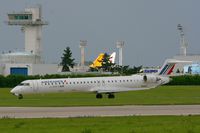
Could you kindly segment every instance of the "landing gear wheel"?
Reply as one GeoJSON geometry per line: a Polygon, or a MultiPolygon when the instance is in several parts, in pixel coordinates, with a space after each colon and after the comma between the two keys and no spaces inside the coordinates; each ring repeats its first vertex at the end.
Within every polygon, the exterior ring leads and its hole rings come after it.
{"type": "Polygon", "coordinates": [[[101,99],[103,97],[102,94],[98,93],[97,92],[96,97],[97,99],[101,99]]]}
{"type": "Polygon", "coordinates": [[[18,97],[18,99],[23,99],[23,95],[21,94],[19,94],[18,97]]]}
{"type": "Polygon", "coordinates": [[[112,94],[108,94],[108,98],[111,99],[115,98],[114,94],[110,93],[112,94]]]}

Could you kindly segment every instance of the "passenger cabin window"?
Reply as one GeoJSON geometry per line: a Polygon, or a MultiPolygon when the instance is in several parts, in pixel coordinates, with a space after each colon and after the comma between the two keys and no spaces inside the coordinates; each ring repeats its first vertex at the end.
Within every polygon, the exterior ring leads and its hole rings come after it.
{"type": "Polygon", "coordinates": [[[20,83],[19,86],[30,86],[30,84],[28,83],[20,83]]]}

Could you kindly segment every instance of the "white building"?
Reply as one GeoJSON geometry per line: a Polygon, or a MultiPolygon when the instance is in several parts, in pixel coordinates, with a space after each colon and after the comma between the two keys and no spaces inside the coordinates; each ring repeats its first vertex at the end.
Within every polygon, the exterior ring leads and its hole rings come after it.
{"type": "Polygon", "coordinates": [[[189,62],[177,64],[176,65],[174,70],[173,73],[176,73],[178,70],[182,73],[184,73],[184,66],[195,63],[199,63],[200,61],[200,55],[188,55],[184,56],[178,55],[180,56],[174,56],[173,59],[184,61],[192,61],[190,62],[189,62]]]}

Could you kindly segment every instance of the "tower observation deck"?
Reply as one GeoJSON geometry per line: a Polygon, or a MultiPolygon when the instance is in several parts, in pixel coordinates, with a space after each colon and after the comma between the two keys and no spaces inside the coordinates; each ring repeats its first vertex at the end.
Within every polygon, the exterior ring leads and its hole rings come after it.
{"type": "Polygon", "coordinates": [[[42,36],[42,26],[44,25],[48,25],[48,22],[43,20],[42,21],[42,16],[41,7],[39,6],[37,7],[26,8],[25,11],[20,12],[16,12],[8,13],[8,21],[5,22],[9,25],[20,26],[21,26],[22,31],[25,33],[25,51],[34,55],[41,59],[42,48],[41,44],[42,36]]]}

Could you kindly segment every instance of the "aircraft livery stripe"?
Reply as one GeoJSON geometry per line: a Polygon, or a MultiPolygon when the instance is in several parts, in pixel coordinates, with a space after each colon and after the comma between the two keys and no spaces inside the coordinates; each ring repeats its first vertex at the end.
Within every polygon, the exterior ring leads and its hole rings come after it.
{"type": "Polygon", "coordinates": [[[173,69],[173,64],[170,64],[168,68],[165,72],[165,75],[168,75],[169,71],[173,70],[172,67],[173,69]]]}
{"type": "Polygon", "coordinates": [[[173,70],[175,66],[175,64],[173,64],[173,65],[169,71],[168,71],[167,75],[171,74],[171,73],[173,70]]]}
{"type": "Polygon", "coordinates": [[[166,69],[167,69],[168,65],[165,65],[163,69],[161,70],[160,74],[161,76],[166,69]]]}
{"type": "Polygon", "coordinates": [[[159,74],[162,75],[169,75],[173,70],[175,66],[176,65],[172,63],[170,64],[166,64],[164,68],[163,68],[159,74]]]}
{"type": "Polygon", "coordinates": [[[167,75],[169,69],[170,70],[172,66],[172,64],[169,64],[167,69],[165,70],[164,74],[167,75]]]}

